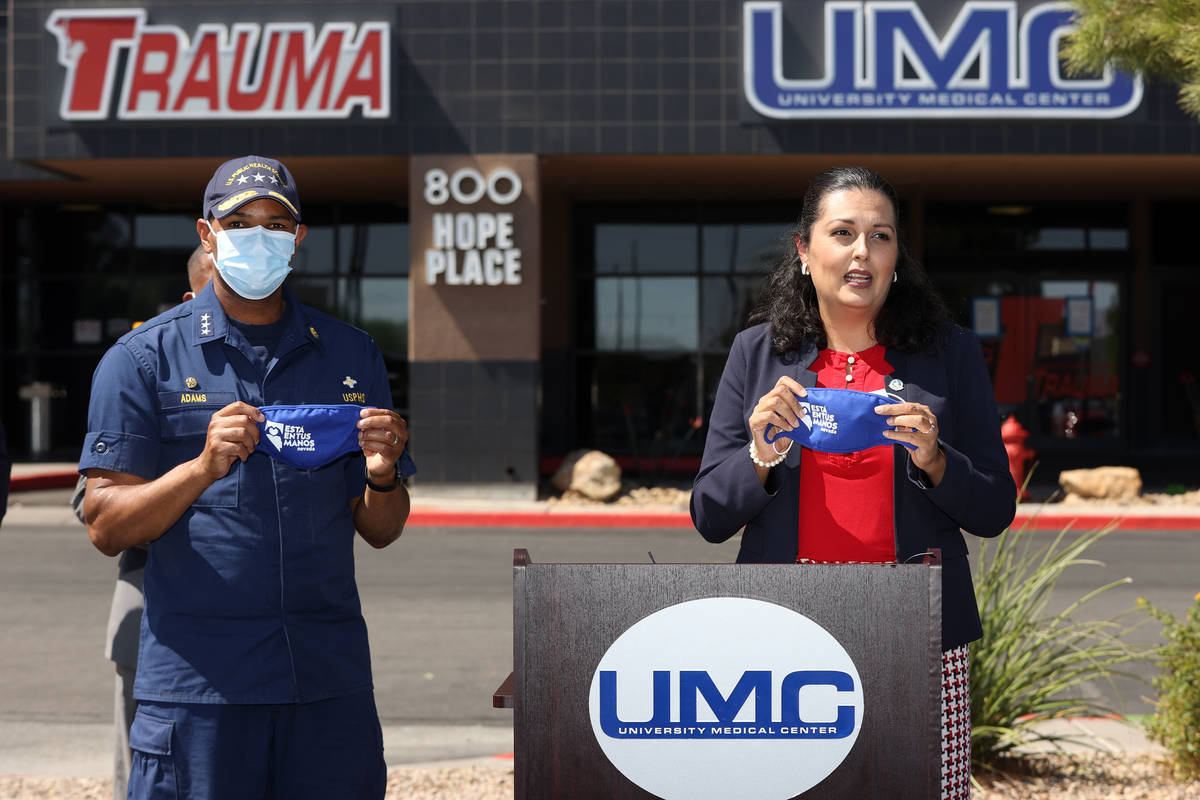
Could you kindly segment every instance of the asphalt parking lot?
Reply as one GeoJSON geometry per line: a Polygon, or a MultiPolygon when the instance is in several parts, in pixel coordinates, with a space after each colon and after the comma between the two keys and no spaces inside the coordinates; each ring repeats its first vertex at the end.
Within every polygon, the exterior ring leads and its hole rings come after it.
{"type": "MultiPolygon", "coordinates": [[[[511,712],[492,708],[491,695],[512,668],[512,558],[514,548],[525,547],[535,561],[645,563],[653,556],[658,563],[729,562],[735,558],[736,543],[713,546],[688,529],[536,528],[411,527],[397,543],[381,552],[364,545],[358,551],[357,571],[364,611],[369,626],[378,706],[385,728],[419,733],[425,745],[409,751],[406,761],[488,754],[503,746],[511,729],[511,712]]],[[[106,730],[112,714],[112,666],[103,656],[104,632],[116,563],[96,552],[65,506],[65,490],[15,498],[24,505],[11,510],[0,533],[0,729],[0,774],[8,773],[2,754],[34,730],[59,731],[65,747],[106,730]]],[[[1089,552],[1106,566],[1072,568],[1060,584],[1051,606],[1059,607],[1108,580],[1129,575],[1134,582],[1110,591],[1084,608],[1086,616],[1105,618],[1130,608],[1141,595],[1175,613],[1183,613],[1200,587],[1200,530],[1122,530],[1110,534],[1089,552]]],[[[1123,713],[1146,713],[1149,685],[1124,679],[1112,687],[1092,687],[1123,713]]],[[[1157,638],[1157,626],[1146,625],[1132,635],[1132,640],[1150,644],[1157,638]]],[[[1145,679],[1153,673],[1148,663],[1137,668],[1145,679]]],[[[1052,532],[1037,532],[1038,542],[1048,541],[1052,532]]]]}

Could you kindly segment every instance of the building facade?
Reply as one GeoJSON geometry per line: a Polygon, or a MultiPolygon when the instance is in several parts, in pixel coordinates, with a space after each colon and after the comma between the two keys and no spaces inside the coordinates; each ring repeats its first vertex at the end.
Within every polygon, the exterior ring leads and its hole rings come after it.
{"type": "Polygon", "coordinates": [[[17,457],[74,459],[83,434],[91,372],[106,348],[132,324],[179,300],[206,178],[227,157],[254,152],[283,159],[297,177],[310,230],[290,279],[303,300],[369,330],[386,353],[397,407],[410,418],[421,484],[526,495],[572,448],[600,447],[645,479],[694,473],[727,349],[755,303],[762,276],[778,261],[809,177],[835,164],[862,163],[883,173],[899,190],[905,244],[932,276],[960,323],[981,335],[1001,412],[1020,420],[1047,470],[1106,462],[1138,465],[1151,481],[1195,483],[1200,472],[1200,359],[1184,341],[1187,308],[1200,280],[1188,234],[1199,207],[1200,132],[1176,106],[1175,88],[1120,74],[1067,76],[1056,57],[1071,11],[1060,3],[923,0],[907,3],[698,0],[469,0],[380,3],[99,3],[15,0],[3,17],[6,158],[0,161],[0,411],[17,457]]]}

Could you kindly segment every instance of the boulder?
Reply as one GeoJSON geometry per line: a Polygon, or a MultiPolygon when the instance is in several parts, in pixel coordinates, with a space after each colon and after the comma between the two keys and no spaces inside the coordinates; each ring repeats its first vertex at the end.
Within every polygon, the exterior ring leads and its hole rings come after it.
{"type": "Polygon", "coordinates": [[[1140,494],[1142,483],[1138,470],[1131,467],[1105,466],[1093,469],[1081,469],[1061,471],[1059,477],[1059,484],[1069,494],[1083,498],[1113,500],[1135,500],[1140,494]]]}
{"type": "Polygon", "coordinates": [[[594,500],[609,501],[621,492],[621,470],[614,458],[598,450],[577,450],[568,454],[563,463],[551,478],[551,483],[562,493],[574,492],[594,500]]]}

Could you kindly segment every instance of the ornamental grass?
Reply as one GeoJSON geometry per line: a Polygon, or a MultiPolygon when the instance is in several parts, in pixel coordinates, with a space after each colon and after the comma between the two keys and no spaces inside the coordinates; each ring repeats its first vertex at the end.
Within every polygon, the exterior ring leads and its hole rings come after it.
{"type": "Polygon", "coordinates": [[[1036,743],[1049,744],[1056,748],[1076,738],[1039,730],[1039,723],[1055,719],[1086,716],[1107,716],[1115,713],[1100,700],[1087,698],[1080,691],[1085,684],[1111,681],[1117,676],[1133,677],[1119,668],[1146,655],[1125,643],[1123,636],[1135,627],[1124,621],[1133,608],[1109,620],[1077,619],[1077,614],[1094,598],[1132,580],[1125,577],[1099,586],[1068,603],[1063,610],[1052,614],[1049,604],[1057,582],[1067,569],[1104,564],[1083,556],[1092,545],[1114,528],[1113,524],[1072,537],[1071,525],[1061,530],[1047,543],[1025,524],[992,540],[984,540],[979,550],[976,572],[976,596],[982,618],[983,637],[970,647],[972,735],[972,759],[974,771],[999,771],[1006,762],[1020,757],[1020,747],[1036,743]]]}

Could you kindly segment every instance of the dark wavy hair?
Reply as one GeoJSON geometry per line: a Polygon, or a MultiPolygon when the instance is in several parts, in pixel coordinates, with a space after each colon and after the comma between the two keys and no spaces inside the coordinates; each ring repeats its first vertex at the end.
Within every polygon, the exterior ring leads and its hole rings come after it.
{"type": "Polygon", "coordinates": [[[906,352],[916,352],[941,344],[941,333],[949,316],[947,307],[923,269],[910,257],[899,236],[899,206],[895,190],[884,178],[866,167],[851,166],[830,168],[812,179],[805,194],[798,222],[787,232],[783,260],[768,276],[761,290],[758,305],[748,318],[751,325],[766,322],[770,324],[773,349],[780,357],[795,352],[807,341],[814,342],[819,349],[827,347],[827,337],[812,280],[800,272],[800,260],[795,243],[796,237],[807,246],[826,197],[833,192],[851,190],[878,192],[888,198],[897,220],[898,259],[896,266],[896,282],[891,285],[885,301],[874,321],[874,337],[880,344],[906,352]]]}

